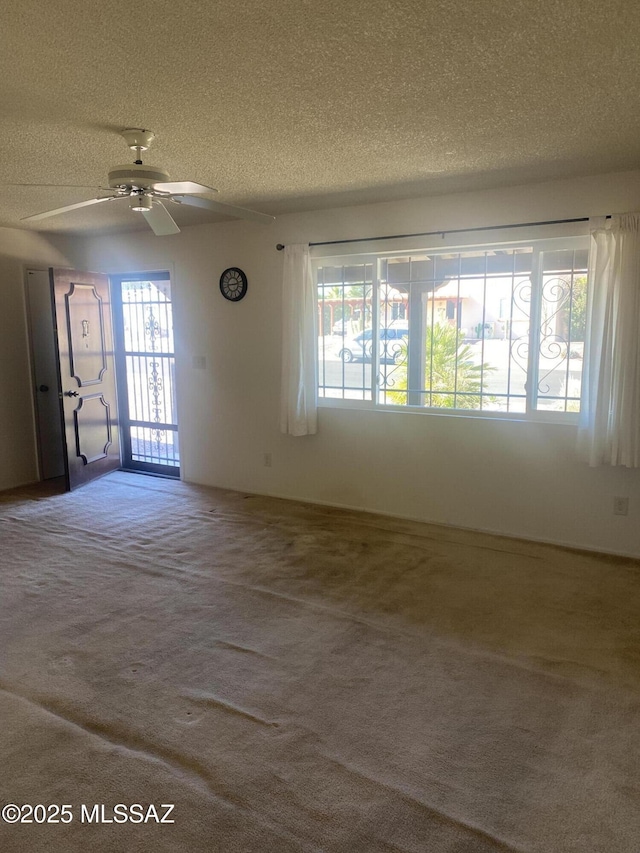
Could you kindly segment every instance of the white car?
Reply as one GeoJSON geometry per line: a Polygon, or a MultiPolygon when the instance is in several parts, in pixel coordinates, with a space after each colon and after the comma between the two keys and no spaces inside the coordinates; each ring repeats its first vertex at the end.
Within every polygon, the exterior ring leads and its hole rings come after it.
{"type": "MultiPolygon", "coordinates": [[[[388,327],[379,329],[380,358],[385,361],[397,362],[405,357],[408,334],[408,327],[388,327]]],[[[373,331],[370,327],[352,338],[345,339],[338,354],[344,363],[348,363],[357,360],[363,360],[370,361],[372,356],[372,341],[373,331]]]]}

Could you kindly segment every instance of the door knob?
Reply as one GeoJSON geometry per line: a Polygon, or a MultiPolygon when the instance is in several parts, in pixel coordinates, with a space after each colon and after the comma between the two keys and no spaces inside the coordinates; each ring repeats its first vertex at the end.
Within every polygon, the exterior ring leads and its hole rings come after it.
{"type": "Polygon", "coordinates": [[[74,390],[70,391],[64,392],[64,395],[70,397],[77,397],[79,396],[79,392],[78,392],[74,390]]]}
{"type": "Polygon", "coordinates": [[[50,387],[44,384],[41,384],[39,387],[39,391],[44,392],[48,392],[49,388],[50,387]]]}

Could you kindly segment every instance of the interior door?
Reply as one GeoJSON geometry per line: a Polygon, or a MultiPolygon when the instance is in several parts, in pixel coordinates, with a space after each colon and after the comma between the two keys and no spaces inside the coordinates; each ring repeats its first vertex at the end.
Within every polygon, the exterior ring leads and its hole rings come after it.
{"type": "Polygon", "coordinates": [[[109,281],[106,275],[62,269],[51,269],[50,274],[54,295],[56,328],[65,437],[68,488],[73,489],[120,467],[120,452],[109,281]]]}

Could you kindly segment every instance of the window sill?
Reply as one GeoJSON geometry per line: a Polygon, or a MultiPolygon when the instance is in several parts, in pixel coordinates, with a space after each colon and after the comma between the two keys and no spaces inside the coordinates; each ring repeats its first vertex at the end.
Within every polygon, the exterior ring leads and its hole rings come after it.
{"type": "Polygon", "coordinates": [[[579,419],[579,413],[539,412],[529,414],[523,413],[504,413],[493,411],[463,410],[450,410],[409,406],[378,405],[368,401],[353,400],[333,398],[319,398],[317,408],[326,409],[367,411],[378,413],[429,416],[473,420],[544,424],[548,424],[572,427],[577,427],[579,419]]]}

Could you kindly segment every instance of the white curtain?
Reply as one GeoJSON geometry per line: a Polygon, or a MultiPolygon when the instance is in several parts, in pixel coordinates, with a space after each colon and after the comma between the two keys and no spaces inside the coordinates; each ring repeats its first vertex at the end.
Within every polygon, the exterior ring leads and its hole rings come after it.
{"type": "Polygon", "coordinates": [[[316,433],[317,428],[317,384],[316,379],[317,293],[313,278],[308,244],[286,245],[284,252],[283,301],[283,335],[281,401],[281,431],[286,434],[299,436],[316,433]]]}
{"type": "Polygon", "coordinates": [[[607,223],[601,219],[592,222],[589,267],[589,291],[587,317],[587,337],[583,367],[582,397],[579,436],[579,448],[590,465],[610,464],[636,468],[640,467],[640,213],[613,216],[607,223]]]}

